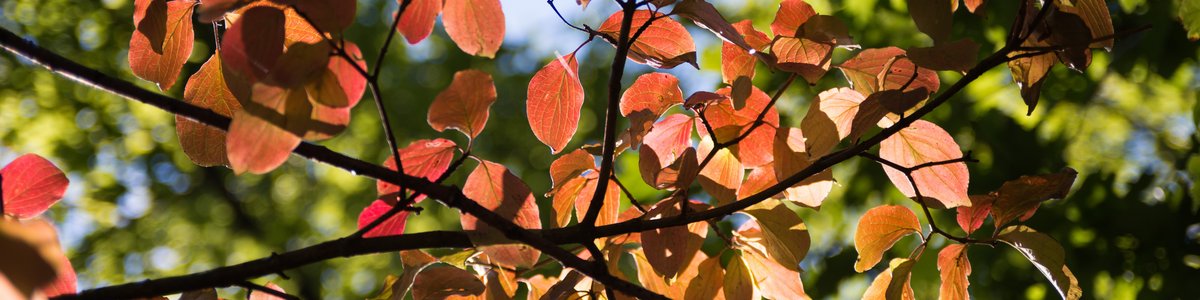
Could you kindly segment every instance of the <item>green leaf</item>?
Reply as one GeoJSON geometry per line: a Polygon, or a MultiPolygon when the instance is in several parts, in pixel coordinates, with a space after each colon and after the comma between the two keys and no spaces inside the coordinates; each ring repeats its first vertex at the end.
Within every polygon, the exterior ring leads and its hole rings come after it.
{"type": "Polygon", "coordinates": [[[1200,40],[1200,1],[1177,1],[1179,4],[1178,12],[1180,21],[1188,33],[1188,38],[1194,41],[1200,40]]]}

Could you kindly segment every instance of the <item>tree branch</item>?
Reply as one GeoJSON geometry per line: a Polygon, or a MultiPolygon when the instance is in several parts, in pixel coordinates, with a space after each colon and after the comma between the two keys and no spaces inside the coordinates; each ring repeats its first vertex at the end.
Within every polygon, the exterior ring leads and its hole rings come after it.
{"type": "MultiPolygon", "coordinates": [[[[963,157],[954,159],[924,163],[909,167],[905,167],[894,162],[866,152],[858,154],[870,159],[902,172],[906,177],[914,191],[916,201],[921,205],[927,220],[931,228],[931,234],[938,234],[948,239],[952,240],[965,244],[994,244],[996,241],[986,240],[977,240],[966,237],[961,237],[955,236],[941,229],[936,223],[929,208],[925,198],[922,194],[914,178],[913,173],[918,170],[930,167],[955,163],[976,162],[979,161],[971,157],[971,152],[967,152],[963,157]]],[[[923,236],[923,244],[928,243],[929,236],[923,236]]]]}
{"type": "MultiPolygon", "coordinates": [[[[615,54],[613,59],[608,88],[608,100],[606,112],[604,132],[604,142],[602,148],[602,158],[598,178],[608,178],[612,176],[615,153],[615,146],[617,138],[616,128],[619,114],[619,104],[621,96],[621,81],[630,45],[630,34],[632,22],[636,7],[630,3],[622,2],[623,16],[615,54]]],[[[594,227],[597,218],[602,208],[607,188],[597,188],[592,197],[583,219],[578,224],[588,227],[594,227]]]]}
{"type": "Polygon", "coordinates": [[[285,293],[278,290],[273,289],[248,281],[243,281],[235,284],[251,291],[246,294],[248,295],[254,292],[259,292],[266,293],[279,298],[290,300],[299,300],[300,298],[296,296],[285,293]]]}

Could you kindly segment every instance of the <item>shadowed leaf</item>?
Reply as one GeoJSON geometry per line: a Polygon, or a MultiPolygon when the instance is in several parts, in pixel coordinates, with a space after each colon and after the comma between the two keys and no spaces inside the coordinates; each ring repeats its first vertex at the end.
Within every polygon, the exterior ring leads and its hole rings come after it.
{"type": "MultiPolygon", "coordinates": [[[[629,34],[631,38],[644,23],[651,22],[645,30],[631,46],[628,56],[633,61],[653,67],[666,69],[673,68],[682,63],[688,63],[697,68],[695,45],[691,36],[681,24],[660,13],[655,13],[652,21],[652,12],[648,10],[639,10],[634,13],[629,34]]],[[[610,16],[597,30],[606,36],[606,40],[611,42],[619,40],[623,13],[619,11],[610,16]]]]}
{"type": "MultiPolygon", "coordinates": [[[[220,52],[214,55],[191,76],[185,86],[183,96],[183,100],[188,103],[209,109],[219,114],[229,117],[242,109],[230,85],[226,83],[220,59],[220,52]]],[[[225,165],[229,164],[226,152],[226,132],[176,114],[176,130],[183,152],[197,165],[208,167],[225,165]]],[[[247,95],[250,91],[238,91],[247,95]]]]}
{"type": "Polygon", "coordinates": [[[910,285],[910,277],[912,270],[916,262],[912,260],[901,258],[896,258],[891,261],[887,270],[877,276],[868,288],[861,299],[872,300],[910,300],[915,299],[913,290],[910,285]]]}
{"type": "MultiPolygon", "coordinates": [[[[512,174],[505,166],[492,162],[483,160],[468,177],[463,189],[464,194],[484,207],[526,229],[542,229],[537,206],[529,188],[521,179],[512,174]]],[[[535,264],[540,252],[528,246],[522,245],[483,246],[483,251],[499,265],[521,267],[527,268],[535,264]]],[[[497,231],[469,214],[463,214],[460,220],[464,230],[479,229],[483,231],[489,231],[488,235],[504,236],[504,233],[497,231]]]]}
{"type": "Polygon", "coordinates": [[[1030,261],[1050,282],[1062,298],[1071,300],[1078,299],[1082,296],[1082,291],[1076,278],[1065,264],[1065,253],[1063,247],[1050,236],[1040,233],[1028,227],[1018,225],[1005,228],[997,237],[998,240],[1013,247],[1030,261]]]}
{"type": "Polygon", "coordinates": [[[440,132],[450,128],[462,132],[472,139],[476,138],[482,131],[487,122],[490,108],[497,98],[496,91],[491,75],[477,70],[464,70],[456,73],[451,84],[436,97],[429,110],[428,123],[436,130],[440,132]]]}
{"type": "Polygon", "coordinates": [[[136,0],[134,10],[134,23],[137,28],[133,33],[130,42],[128,54],[129,64],[134,74],[140,78],[156,83],[160,91],[167,91],[174,85],[193,48],[193,35],[192,16],[195,5],[194,1],[136,0]]]}
{"type": "Polygon", "coordinates": [[[992,204],[991,212],[997,229],[1038,208],[1041,203],[1048,200],[1065,198],[1075,180],[1078,173],[1073,169],[1065,168],[1056,173],[1028,176],[1022,176],[1018,179],[1007,181],[994,194],[995,200],[992,204]]]}

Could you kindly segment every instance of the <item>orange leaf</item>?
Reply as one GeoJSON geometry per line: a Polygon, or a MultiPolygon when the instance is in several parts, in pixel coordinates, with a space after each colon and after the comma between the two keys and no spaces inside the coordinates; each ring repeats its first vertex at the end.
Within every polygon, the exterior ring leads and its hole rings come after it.
{"type": "Polygon", "coordinates": [[[528,121],[536,137],[545,144],[551,148],[551,153],[558,153],[564,149],[577,130],[582,106],[584,99],[584,91],[578,76],[578,66],[573,53],[549,63],[535,74],[529,83],[528,87],[526,107],[528,121]]]}
{"type": "Polygon", "coordinates": [[[3,213],[11,215],[21,219],[33,218],[43,213],[62,198],[68,186],[68,180],[64,173],[51,162],[36,154],[24,154],[0,169],[0,185],[3,189],[0,194],[4,209],[3,213]]]}
{"type": "Polygon", "coordinates": [[[495,102],[497,97],[492,78],[489,74],[476,70],[457,71],[450,86],[440,93],[431,105],[428,116],[428,123],[436,130],[441,132],[447,129],[453,129],[462,132],[472,139],[478,136],[483,130],[488,118],[490,106],[495,102]]]}
{"type": "Polygon", "coordinates": [[[993,195],[970,195],[972,206],[961,206],[957,208],[957,215],[956,220],[960,227],[969,235],[981,227],[991,210],[996,197],[993,195]]]}
{"type": "Polygon", "coordinates": [[[729,43],[723,43],[721,50],[721,66],[722,82],[726,84],[732,84],[740,78],[753,79],[756,60],[752,55],[739,47],[729,43]]]}
{"type": "Polygon", "coordinates": [[[867,96],[860,105],[859,109],[851,123],[850,132],[847,138],[856,142],[861,136],[869,130],[876,127],[890,127],[891,122],[898,119],[900,115],[909,115],[909,110],[915,107],[930,94],[923,88],[912,90],[886,90],[878,91],[867,96]]]}
{"type": "Polygon", "coordinates": [[[285,31],[285,15],[279,8],[259,5],[246,9],[229,28],[221,39],[221,43],[223,68],[235,72],[250,82],[257,82],[265,79],[267,74],[275,65],[277,60],[283,54],[285,31]]]}
{"type": "Polygon", "coordinates": [[[427,267],[417,275],[412,286],[412,294],[414,299],[482,299],[486,288],[483,282],[471,272],[448,265],[436,264],[427,267]]]}
{"type": "MultiPolygon", "coordinates": [[[[325,70],[315,82],[311,82],[305,88],[314,103],[334,108],[354,107],[361,99],[367,85],[366,78],[360,74],[354,66],[341,57],[331,57],[325,70]]],[[[347,41],[344,45],[344,49],[348,55],[353,57],[354,63],[366,71],[366,62],[362,58],[361,52],[356,44],[347,41]]]]}
{"type": "MultiPolygon", "coordinates": [[[[228,117],[243,109],[241,105],[225,80],[220,57],[220,52],[214,55],[195,73],[190,77],[184,88],[183,100],[188,103],[212,110],[217,113],[228,117]]],[[[184,152],[195,164],[205,167],[227,165],[228,161],[226,151],[226,132],[178,115],[175,117],[177,133],[184,152]]],[[[248,91],[238,91],[243,94],[248,94],[248,91]]]]}
{"type": "Polygon", "coordinates": [[[908,59],[900,57],[906,55],[905,50],[894,47],[886,48],[867,49],[860,52],[854,57],[844,62],[838,67],[852,84],[852,87],[865,95],[871,94],[881,90],[892,90],[907,86],[906,91],[924,88],[929,93],[937,92],[940,84],[937,74],[933,69],[919,68],[908,59]],[[887,66],[891,66],[888,72],[884,72],[887,66]],[[880,77],[884,83],[880,86],[880,77]]]}
{"type": "Polygon", "coordinates": [[[445,1],[442,19],[446,32],[459,48],[467,54],[490,58],[494,57],[502,43],[505,32],[505,19],[499,0],[461,0],[457,1],[445,1]]]}
{"type": "MultiPolygon", "coordinates": [[[[597,218],[596,225],[599,226],[616,223],[619,215],[621,190],[613,181],[607,180],[607,189],[601,211],[597,218]]],[[[587,180],[574,200],[574,206],[577,218],[585,215],[594,194],[600,182],[596,173],[583,177],[587,180]]]]}
{"type": "MultiPolygon", "coordinates": [[[[484,207],[526,229],[538,229],[542,228],[537,206],[529,188],[520,178],[514,175],[503,165],[488,161],[481,160],[479,165],[468,177],[463,189],[464,194],[484,207]]],[[[540,253],[535,249],[525,246],[506,245],[483,247],[483,251],[497,263],[503,266],[527,268],[535,264],[540,253]]],[[[463,214],[460,220],[465,231],[475,229],[492,232],[486,234],[500,236],[504,235],[469,214],[463,214]]]]}
{"type": "Polygon", "coordinates": [[[136,0],[135,3],[134,22],[136,29],[132,34],[128,55],[130,66],[134,74],[140,78],[156,83],[159,89],[163,91],[169,90],[174,84],[193,49],[193,39],[192,15],[195,5],[195,1],[136,0]]]}
{"type": "Polygon", "coordinates": [[[236,113],[230,125],[226,140],[226,149],[231,167],[238,175],[247,171],[257,174],[265,173],[274,169],[283,163],[301,140],[300,136],[308,129],[312,107],[303,91],[292,91],[264,84],[255,84],[252,92],[253,101],[247,105],[243,111],[236,113]]]}
{"type": "MultiPolygon", "coordinates": [[[[689,264],[699,250],[708,232],[708,222],[695,222],[687,225],[662,228],[642,232],[642,245],[647,259],[650,265],[656,273],[668,279],[672,279],[689,264]]],[[[645,214],[651,220],[677,217],[680,213],[680,201],[686,201],[681,196],[659,202],[645,214]]],[[[689,201],[689,207],[693,211],[704,210],[703,206],[689,201]]]]}
{"type": "Polygon", "coordinates": [[[726,267],[723,285],[724,295],[726,299],[760,299],[760,295],[754,285],[754,277],[752,269],[746,265],[744,252],[738,251],[728,263],[726,267]]]}
{"type": "Polygon", "coordinates": [[[817,83],[831,67],[833,44],[819,42],[805,38],[781,37],[771,47],[772,53],[778,58],[777,62],[780,69],[798,74],[811,84],[817,83]]]}
{"type": "Polygon", "coordinates": [[[679,80],[671,74],[654,72],[640,75],[631,86],[624,91],[619,104],[622,115],[627,117],[639,111],[646,111],[656,118],[672,106],[678,104],[683,104],[682,92],[679,87],[679,80]]]}
{"type": "MultiPolygon", "coordinates": [[[[653,14],[653,19],[651,23],[652,12],[648,10],[638,10],[634,14],[629,34],[631,38],[644,23],[651,22],[644,31],[630,47],[628,57],[638,63],[645,64],[655,68],[672,68],[682,63],[688,63],[697,68],[695,46],[692,38],[685,28],[679,23],[660,13],[653,14]]],[[[600,27],[598,31],[607,36],[607,41],[614,42],[619,40],[621,25],[623,18],[623,12],[618,11],[610,16],[600,27]]]]}
{"type": "Polygon", "coordinates": [[[909,58],[918,66],[935,70],[952,70],[965,72],[975,65],[980,46],[970,39],[962,39],[957,41],[946,43],[936,45],[932,47],[922,48],[910,48],[906,51],[909,58]]]}
{"type": "Polygon", "coordinates": [[[677,176],[664,176],[668,169],[678,172],[684,165],[689,164],[694,167],[698,162],[694,161],[688,162],[682,158],[690,153],[694,160],[695,151],[690,146],[690,138],[692,130],[691,118],[682,114],[672,114],[657,123],[646,136],[645,146],[639,150],[639,168],[643,179],[648,185],[660,189],[677,185],[677,176]]]}
{"type": "Polygon", "coordinates": [[[865,96],[855,90],[848,88],[836,88],[822,92],[811,102],[810,107],[801,124],[804,134],[804,142],[809,155],[813,157],[820,157],[828,153],[843,139],[849,136],[852,127],[852,123],[860,108],[861,103],[865,100],[865,96]]]}
{"type": "MultiPolygon", "coordinates": [[[[452,140],[440,139],[427,140],[423,139],[414,141],[404,148],[398,150],[404,167],[404,174],[411,176],[424,178],[430,181],[435,181],[445,173],[454,158],[454,154],[457,146],[452,140]]],[[[399,193],[399,187],[381,180],[377,180],[377,194],[382,197],[394,193],[399,193]]],[[[394,156],[389,155],[384,164],[385,168],[396,170],[394,156]]],[[[426,196],[422,194],[415,198],[416,202],[422,201],[426,196]]],[[[387,201],[394,201],[392,197],[387,197],[387,201]]]]}
{"type": "MultiPolygon", "coordinates": [[[[921,119],[884,140],[880,145],[880,157],[904,167],[912,167],[920,164],[958,159],[964,157],[958,145],[948,133],[935,124],[921,119]]],[[[966,193],[970,178],[964,161],[922,168],[911,173],[915,182],[910,182],[903,172],[884,165],[884,169],[892,183],[907,197],[915,197],[914,184],[920,189],[922,196],[938,201],[947,208],[972,205],[966,193]]]]}
{"type": "Polygon", "coordinates": [[[871,268],[881,260],[883,253],[889,249],[901,238],[910,234],[921,232],[920,224],[915,214],[905,206],[891,205],[874,207],[867,211],[860,219],[855,234],[855,247],[859,255],[855,265],[855,270],[861,273],[871,268]]]}
{"type": "Polygon", "coordinates": [[[734,156],[730,150],[726,148],[718,151],[706,167],[700,171],[698,179],[701,187],[711,195],[718,205],[730,203],[736,200],[738,190],[742,182],[744,174],[741,162],[734,156]]]}
{"type": "MultiPolygon", "coordinates": [[[[552,207],[555,214],[554,220],[557,227],[566,227],[571,219],[573,208],[576,204],[576,199],[581,198],[590,199],[591,194],[584,192],[585,185],[589,184],[593,180],[577,175],[565,181],[559,181],[555,187],[554,193],[551,195],[552,207]]],[[[585,214],[581,213],[579,219],[585,214]]],[[[594,185],[591,190],[594,192],[594,185]]],[[[588,207],[585,205],[584,210],[588,207]]]]}
{"type": "Polygon", "coordinates": [[[1065,252],[1062,246],[1051,237],[1025,226],[1018,225],[1008,227],[1001,231],[997,237],[998,240],[1013,247],[1030,261],[1050,282],[1063,299],[1073,300],[1081,298],[1082,292],[1077,279],[1065,264],[1065,252]]]}
{"type": "MultiPolygon", "coordinates": [[[[812,156],[804,151],[805,136],[798,128],[788,128],[784,130],[779,130],[775,137],[773,150],[774,162],[773,173],[775,182],[781,181],[797,173],[811,165],[812,156]]],[[[832,189],[834,182],[831,169],[825,169],[819,173],[815,174],[787,189],[784,193],[786,199],[807,207],[819,208],[832,189]]]]}
{"type": "Polygon", "coordinates": [[[595,159],[592,155],[581,149],[579,149],[558,157],[550,166],[550,175],[553,187],[547,194],[553,194],[560,186],[564,185],[567,181],[577,177],[585,171],[595,169],[596,167],[595,159]]]}
{"type": "MultiPolygon", "coordinates": [[[[401,211],[363,235],[363,237],[377,237],[393,235],[400,235],[404,233],[408,211],[401,211]]],[[[379,199],[377,199],[361,211],[358,217],[357,225],[360,230],[369,224],[374,221],[393,208],[394,205],[379,199]]]]}
{"type": "Polygon", "coordinates": [[[902,258],[895,258],[890,261],[889,266],[885,271],[877,276],[865,292],[862,299],[871,300],[899,299],[900,300],[911,300],[915,299],[910,283],[912,269],[915,265],[915,261],[902,258]]]}
{"type": "Polygon", "coordinates": [[[7,294],[16,294],[15,299],[23,299],[31,297],[36,290],[53,282],[57,276],[53,258],[56,252],[62,252],[58,249],[57,240],[46,235],[53,234],[53,226],[41,219],[36,219],[29,222],[11,221],[7,219],[0,219],[0,248],[4,249],[4,254],[0,261],[0,294],[9,297],[14,297],[7,294]]]}
{"type": "Polygon", "coordinates": [[[939,300],[969,300],[968,288],[969,284],[968,277],[971,273],[971,266],[967,256],[966,246],[962,244],[953,244],[945,246],[939,253],[937,264],[940,274],[941,282],[939,300]]]}
{"type": "Polygon", "coordinates": [[[781,202],[775,201],[764,201],[746,209],[744,213],[752,217],[734,232],[735,236],[734,243],[743,248],[748,248],[758,252],[776,262],[783,268],[796,272],[801,271],[799,264],[806,256],[811,243],[807,228],[802,219],[794,212],[781,202]]]}
{"type": "Polygon", "coordinates": [[[1056,173],[1031,176],[1022,176],[1017,179],[1005,182],[995,194],[995,200],[992,204],[991,212],[997,229],[1038,208],[1041,203],[1048,200],[1065,198],[1078,173],[1074,169],[1065,168],[1056,173]]]}
{"type": "Polygon", "coordinates": [[[804,290],[803,284],[800,279],[800,275],[798,271],[787,268],[775,261],[769,259],[763,255],[755,251],[742,251],[740,257],[750,271],[759,292],[767,299],[811,299],[804,290]]]}
{"type": "Polygon", "coordinates": [[[974,13],[981,12],[980,9],[984,3],[984,0],[963,0],[963,1],[969,12],[974,13]]]}
{"type": "MultiPolygon", "coordinates": [[[[442,1],[436,0],[408,0],[410,2],[399,22],[395,27],[405,38],[409,44],[414,45],[418,43],[430,35],[433,29],[438,16],[441,12],[442,8],[442,1]]],[[[398,0],[399,4],[406,0],[398,0]]]]}
{"type": "Polygon", "coordinates": [[[796,37],[796,32],[808,19],[816,14],[813,8],[803,0],[785,0],[781,2],[774,20],[771,25],[771,29],[774,34],[778,36],[792,37],[796,37]]]}
{"type": "Polygon", "coordinates": [[[438,261],[437,259],[420,250],[403,250],[399,252],[403,268],[403,272],[394,284],[394,294],[402,298],[410,290],[417,275],[426,267],[438,261]]]}
{"type": "MultiPolygon", "coordinates": [[[[750,94],[747,98],[745,108],[735,109],[730,101],[720,101],[707,107],[703,112],[717,136],[716,141],[726,142],[748,131],[753,123],[770,102],[771,98],[765,93],[756,87],[752,87],[750,94]]],[[[735,154],[745,166],[752,167],[760,166],[769,163],[774,160],[771,154],[775,132],[779,124],[779,114],[773,105],[768,110],[762,121],[766,123],[759,126],[744,139],[732,148],[735,154]]],[[[727,87],[716,91],[720,95],[728,97],[732,92],[732,88],[727,87]]],[[[700,137],[708,136],[707,130],[699,130],[700,137]]]]}
{"type": "MultiPolygon", "coordinates": [[[[715,256],[703,260],[699,263],[696,276],[690,280],[686,286],[684,299],[716,299],[718,296],[723,297],[722,287],[724,282],[724,270],[721,265],[720,256],[715,256]]],[[[703,255],[703,252],[699,252],[698,255],[703,255]]]]}

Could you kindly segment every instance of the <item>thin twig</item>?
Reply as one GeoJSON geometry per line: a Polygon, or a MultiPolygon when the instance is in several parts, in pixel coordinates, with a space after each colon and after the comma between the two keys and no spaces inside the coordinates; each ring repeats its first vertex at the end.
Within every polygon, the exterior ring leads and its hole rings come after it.
{"type": "Polygon", "coordinates": [[[299,300],[300,298],[296,296],[288,294],[284,292],[277,290],[248,281],[241,281],[235,285],[245,288],[250,291],[248,295],[254,292],[259,292],[266,293],[279,298],[293,300],[299,300]]]}
{"type": "Polygon", "coordinates": [[[639,210],[639,211],[643,213],[648,213],[647,209],[642,206],[640,202],[633,195],[626,186],[622,184],[620,180],[614,175],[609,178],[619,187],[629,200],[632,206],[639,210]]]}

